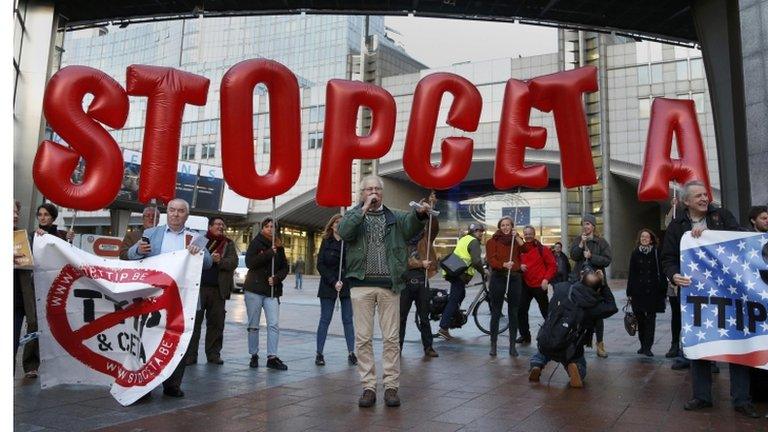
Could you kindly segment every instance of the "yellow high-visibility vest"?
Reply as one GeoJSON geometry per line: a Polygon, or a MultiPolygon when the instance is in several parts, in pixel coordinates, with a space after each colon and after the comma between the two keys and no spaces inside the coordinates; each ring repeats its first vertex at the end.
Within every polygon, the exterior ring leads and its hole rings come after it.
{"type": "Polygon", "coordinates": [[[466,270],[466,274],[470,276],[474,275],[476,271],[475,268],[471,266],[472,262],[471,255],[469,251],[469,244],[474,240],[478,240],[474,236],[467,234],[459,240],[453,253],[464,261],[468,265],[468,269],[466,270]]]}

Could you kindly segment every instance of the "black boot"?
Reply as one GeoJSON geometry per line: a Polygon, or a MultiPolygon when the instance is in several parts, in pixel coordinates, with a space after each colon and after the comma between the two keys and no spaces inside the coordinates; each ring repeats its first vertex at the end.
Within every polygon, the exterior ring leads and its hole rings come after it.
{"type": "Polygon", "coordinates": [[[669,350],[665,355],[666,358],[674,358],[679,356],[679,343],[673,341],[669,350]]]}

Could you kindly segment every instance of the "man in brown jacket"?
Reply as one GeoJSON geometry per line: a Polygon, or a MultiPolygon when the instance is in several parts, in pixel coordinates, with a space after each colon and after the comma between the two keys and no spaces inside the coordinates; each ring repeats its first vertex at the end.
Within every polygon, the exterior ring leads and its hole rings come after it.
{"type": "Polygon", "coordinates": [[[234,242],[225,236],[226,225],[222,217],[214,216],[209,219],[207,236],[208,240],[207,247],[213,261],[212,267],[202,272],[201,279],[199,307],[196,316],[194,330],[189,346],[186,360],[188,365],[196,363],[203,317],[206,319],[205,351],[208,363],[220,365],[224,363],[220,356],[223,343],[223,332],[225,324],[225,305],[234,287],[233,274],[238,264],[238,253],[234,242]]]}
{"type": "MultiPolygon", "coordinates": [[[[438,357],[438,353],[433,348],[433,337],[429,317],[430,290],[426,281],[437,273],[437,259],[433,243],[439,232],[439,225],[437,217],[431,216],[431,233],[428,225],[412,239],[408,241],[408,269],[403,275],[405,282],[405,287],[400,296],[400,320],[399,339],[401,352],[403,345],[408,317],[412,303],[416,303],[417,324],[421,334],[421,340],[426,357],[438,357]]],[[[428,200],[433,209],[436,199],[433,193],[428,200]]]]}
{"type": "Polygon", "coordinates": [[[155,226],[156,211],[155,207],[145,207],[142,213],[142,227],[138,229],[127,231],[122,242],[120,247],[119,258],[122,260],[129,260],[128,253],[128,249],[138,242],[141,238],[145,229],[155,226]]]}

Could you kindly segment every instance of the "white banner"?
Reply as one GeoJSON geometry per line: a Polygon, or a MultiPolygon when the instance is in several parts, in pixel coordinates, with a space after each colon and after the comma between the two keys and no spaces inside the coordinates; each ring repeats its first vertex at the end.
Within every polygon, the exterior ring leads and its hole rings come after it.
{"type": "Polygon", "coordinates": [[[169,377],[183,357],[192,334],[198,299],[203,258],[201,253],[194,256],[183,250],[136,261],[118,261],[91,255],[51,235],[36,238],[34,245],[35,268],[34,277],[36,290],[41,362],[40,372],[42,388],[63,384],[82,384],[111,385],[111,394],[123,405],[130,405],[169,377]]]}

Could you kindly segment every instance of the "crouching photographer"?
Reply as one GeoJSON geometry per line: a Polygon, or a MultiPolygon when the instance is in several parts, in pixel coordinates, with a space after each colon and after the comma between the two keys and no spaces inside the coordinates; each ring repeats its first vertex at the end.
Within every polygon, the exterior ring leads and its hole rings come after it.
{"type": "Polygon", "coordinates": [[[549,312],[537,336],[538,351],[531,359],[530,364],[529,381],[538,382],[543,369],[549,361],[556,361],[564,365],[570,379],[570,387],[581,388],[586,374],[586,362],[584,356],[584,346],[591,340],[596,321],[608,318],[618,312],[614,297],[607,285],[603,271],[585,267],[580,274],[580,279],[572,284],[566,282],[555,284],[549,312]]]}

